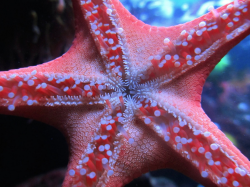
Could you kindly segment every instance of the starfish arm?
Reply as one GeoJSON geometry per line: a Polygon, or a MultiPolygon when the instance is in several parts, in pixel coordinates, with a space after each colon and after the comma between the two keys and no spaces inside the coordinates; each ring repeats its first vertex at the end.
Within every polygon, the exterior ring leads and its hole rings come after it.
{"type": "MultiPolygon", "coordinates": [[[[88,158],[95,158],[99,158],[97,154],[102,155],[102,152],[96,150],[96,157],[90,157],[95,154],[90,151],[92,151],[94,147],[99,145],[94,144],[95,140],[99,133],[99,130],[101,125],[101,121],[108,112],[107,108],[105,108],[101,105],[96,105],[87,107],[85,106],[80,108],[80,110],[71,110],[70,108],[70,113],[65,112],[67,115],[61,118],[61,124],[59,128],[65,135],[66,139],[68,140],[70,155],[70,159],[68,165],[68,169],[62,186],[67,187],[72,186],[78,182],[82,183],[83,185],[87,185],[95,182],[96,178],[98,179],[101,174],[100,169],[103,173],[104,169],[99,166],[95,160],[90,160],[86,161],[87,154],[92,155],[88,158]],[[95,171],[95,177],[91,176],[95,171]],[[86,163],[86,167],[81,165],[86,163]],[[87,175],[82,175],[84,171],[87,175]]],[[[108,141],[108,138],[101,137],[103,141],[108,141]]],[[[55,122],[58,124],[58,121],[55,122]]]]}
{"type": "Polygon", "coordinates": [[[2,106],[7,106],[9,111],[14,111],[16,107],[21,105],[30,106],[34,105],[45,106],[68,105],[76,105],[96,103],[104,103],[104,99],[100,95],[109,90],[110,93],[111,87],[108,80],[103,76],[96,74],[96,76],[91,77],[87,76],[62,72],[57,71],[53,69],[54,65],[61,62],[65,59],[62,56],[61,59],[58,59],[43,65],[5,72],[0,72],[0,102],[2,106]]]}
{"type": "Polygon", "coordinates": [[[173,168],[193,179],[206,186],[213,187],[217,186],[212,181],[207,178],[201,177],[200,173],[194,165],[190,162],[185,161],[182,156],[178,153],[170,146],[166,146],[166,142],[161,138],[159,138],[159,134],[156,132],[152,132],[152,126],[147,126],[145,129],[145,123],[139,117],[131,124],[127,124],[129,130],[128,131],[134,139],[136,141],[132,144],[130,144],[125,140],[122,141],[122,144],[119,148],[118,156],[114,165],[114,173],[106,182],[106,186],[110,187],[117,186],[122,186],[128,183],[135,178],[140,176],[146,172],[164,168],[173,168]]]}
{"type": "Polygon", "coordinates": [[[163,27],[150,26],[150,25],[144,23],[129,13],[129,11],[123,8],[121,4],[118,0],[112,0],[112,4],[118,15],[119,19],[120,25],[123,29],[123,35],[125,39],[126,45],[128,49],[127,52],[129,65],[130,73],[128,77],[131,87],[141,82],[141,79],[145,80],[149,78],[145,78],[145,75],[146,70],[150,71],[152,65],[148,59],[151,55],[159,53],[164,46],[163,40],[167,36],[172,36],[175,38],[179,35],[175,34],[181,29],[180,26],[170,27],[169,28],[163,27]]]}
{"type": "Polygon", "coordinates": [[[206,68],[203,73],[203,77],[199,76],[198,78],[205,81],[206,78],[213,68],[228,51],[237,44],[250,33],[249,14],[245,12],[249,9],[250,1],[242,1],[240,2],[236,1],[223,6],[217,9],[211,9],[211,12],[201,17],[182,25],[180,33],[178,37],[174,39],[170,38],[165,38],[164,41],[166,48],[161,52],[148,58],[150,59],[158,78],[161,75],[162,84],[164,84],[173,78],[178,76],[198,65],[203,64],[206,68]]]}
{"type": "MultiPolygon", "coordinates": [[[[193,179],[199,181],[200,176],[211,179],[217,186],[228,186],[236,184],[239,184],[243,186],[249,186],[250,182],[250,165],[249,161],[216,126],[206,115],[199,105],[183,95],[190,94],[187,79],[182,79],[183,77],[176,80],[175,84],[171,85],[166,88],[157,89],[146,97],[139,100],[138,105],[141,112],[139,118],[161,136],[162,140],[166,142],[172,148],[181,154],[188,161],[182,165],[177,166],[176,164],[173,168],[184,173],[186,176],[192,170],[184,171],[182,169],[191,160],[194,165],[199,170],[200,175],[193,176],[193,179]]],[[[174,161],[166,159],[166,164],[169,168],[175,161],[178,163],[178,158],[174,161]]],[[[208,186],[206,182],[205,181],[203,185],[208,186]]]]}
{"type": "Polygon", "coordinates": [[[166,28],[164,27],[156,27],[145,24],[133,16],[126,10],[119,10],[120,6],[118,1],[113,1],[115,7],[116,7],[124,33],[129,49],[129,55],[132,62],[131,65],[131,71],[137,72],[137,79],[139,84],[158,77],[162,77],[161,82],[166,82],[200,63],[210,61],[210,63],[215,62],[211,65],[215,66],[219,59],[223,57],[226,53],[244,37],[245,37],[250,33],[249,24],[250,15],[247,11],[249,8],[249,1],[235,1],[236,3],[231,3],[223,6],[217,9],[211,9],[211,12],[190,22],[183,24],[166,28]],[[217,53],[220,49],[222,53],[217,53]]]}
{"type": "Polygon", "coordinates": [[[129,62],[127,48],[125,39],[123,33],[123,29],[120,24],[118,17],[117,12],[114,8],[112,2],[108,0],[104,1],[95,0],[91,1],[85,0],[80,1],[85,14],[85,18],[89,24],[89,27],[91,31],[92,35],[101,54],[106,67],[106,71],[109,76],[114,76],[119,77],[124,79],[127,74],[128,78],[130,74],[129,62]]]}
{"type": "MultiPolygon", "coordinates": [[[[164,141],[169,143],[169,145],[187,159],[192,161],[199,171],[201,176],[205,178],[209,177],[213,182],[219,186],[225,186],[237,184],[244,186],[248,186],[250,181],[249,174],[250,165],[249,161],[216,126],[214,125],[201,108],[199,102],[195,102],[189,99],[189,96],[183,96],[190,94],[189,89],[192,94],[192,87],[188,82],[192,76],[183,78],[175,79],[175,83],[165,88],[156,89],[144,99],[142,98],[138,104],[141,113],[140,118],[160,135],[164,141]]],[[[195,181],[200,176],[193,176],[195,181]]],[[[175,166],[175,169],[179,170],[183,169],[175,166]]],[[[185,164],[179,167],[184,167],[188,163],[183,163],[185,164]]],[[[204,185],[208,186],[205,182],[204,185]]],[[[173,163],[167,163],[171,165],[173,163]]]]}
{"type": "MultiPolygon", "coordinates": [[[[114,169],[117,158],[120,153],[120,149],[122,142],[126,142],[130,144],[134,144],[134,140],[128,130],[126,124],[129,118],[131,120],[131,116],[126,116],[124,101],[122,95],[118,94],[118,98],[116,95],[111,95],[111,98],[109,100],[108,109],[103,114],[102,118],[96,118],[95,123],[97,123],[95,133],[89,134],[88,135],[92,139],[89,141],[87,141],[88,145],[85,149],[81,149],[81,156],[76,156],[74,163],[75,164],[69,165],[68,178],[64,184],[64,186],[106,186],[113,186],[113,182],[107,182],[108,179],[116,173],[114,169]]],[[[120,183],[119,185],[124,185],[124,183],[120,183]]]]}
{"type": "Polygon", "coordinates": [[[98,102],[102,103],[105,99],[100,97],[101,95],[105,95],[105,91],[112,92],[112,88],[118,89],[121,80],[113,77],[112,81],[107,78],[102,58],[88,29],[88,26],[83,16],[82,10],[78,1],[73,1],[76,26],[76,35],[72,46],[65,54],[58,58],[44,64],[26,68],[21,68],[17,70],[13,70],[0,72],[0,101],[1,105],[7,106],[9,111],[14,111],[16,106],[24,105],[28,106],[35,105],[45,105],[49,106],[65,104],[76,105],[81,104],[98,102]]]}

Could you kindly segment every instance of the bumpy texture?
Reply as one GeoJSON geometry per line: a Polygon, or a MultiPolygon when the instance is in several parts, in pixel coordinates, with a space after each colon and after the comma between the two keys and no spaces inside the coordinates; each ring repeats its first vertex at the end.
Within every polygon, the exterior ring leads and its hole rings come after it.
{"type": "Polygon", "coordinates": [[[0,95],[1,113],[30,117],[50,124],[58,128],[66,135],[70,148],[70,160],[66,177],[63,186],[67,187],[94,186],[121,186],[148,171],[163,168],[173,168],[207,186],[250,186],[250,168],[249,161],[239,151],[210,120],[203,111],[200,105],[201,91],[206,78],[213,68],[226,53],[249,33],[249,16],[250,1],[235,1],[216,10],[212,8],[210,13],[188,23],[169,28],[148,26],[134,17],[116,0],[73,0],[76,23],[76,38],[70,50],[61,57],[42,65],[4,72],[0,72],[0,95]]]}

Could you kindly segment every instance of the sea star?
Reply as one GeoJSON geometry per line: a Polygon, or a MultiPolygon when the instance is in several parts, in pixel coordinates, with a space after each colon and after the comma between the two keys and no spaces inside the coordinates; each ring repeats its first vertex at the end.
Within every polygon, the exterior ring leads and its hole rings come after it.
{"type": "Polygon", "coordinates": [[[235,1],[216,10],[212,8],[211,12],[191,22],[172,27],[155,27],[144,24],[131,15],[121,4],[118,0],[72,0],[75,13],[76,31],[76,37],[72,46],[68,52],[61,57],[42,65],[3,72],[0,73],[0,112],[4,114],[23,116],[35,119],[57,127],[65,136],[69,144],[70,158],[67,174],[64,181],[63,186],[121,186],[148,171],[163,168],[172,168],[183,173],[206,186],[250,186],[250,168],[249,161],[240,152],[211,121],[203,111],[200,104],[202,88],[206,78],[213,68],[226,53],[249,33],[249,11],[250,1],[235,1]]]}

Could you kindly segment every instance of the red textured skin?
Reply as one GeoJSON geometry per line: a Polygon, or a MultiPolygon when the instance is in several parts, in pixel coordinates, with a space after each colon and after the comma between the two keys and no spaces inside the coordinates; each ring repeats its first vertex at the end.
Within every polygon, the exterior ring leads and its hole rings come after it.
{"type": "MultiPolygon", "coordinates": [[[[234,46],[250,33],[249,27],[245,32],[229,42],[213,46],[215,52],[207,56],[205,60],[195,67],[185,73],[176,75],[174,80],[164,85],[159,89],[160,95],[168,104],[176,107],[184,116],[188,116],[216,136],[221,146],[234,156],[238,163],[250,171],[250,164],[248,160],[226,137],[210,120],[201,108],[200,104],[202,88],[208,75],[223,56],[234,46]]],[[[100,183],[106,180],[106,186],[121,186],[129,182],[144,173],[153,170],[164,168],[172,168],[184,174],[202,184],[209,187],[216,186],[211,180],[202,178],[199,171],[191,163],[184,159],[174,150],[170,147],[165,147],[162,139],[153,132],[140,121],[136,120],[135,124],[131,125],[131,129],[140,132],[142,139],[136,143],[139,145],[134,148],[123,139],[122,144],[121,151],[114,170],[120,167],[121,171],[107,179],[103,176],[100,180],[100,183]]],[[[100,120],[107,109],[100,105],[95,106],[72,106],[56,107],[34,106],[30,107],[24,106],[17,107],[14,112],[7,111],[6,107],[0,107],[0,113],[5,114],[27,117],[41,121],[59,128],[66,137],[70,147],[70,159],[68,167],[71,168],[77,164],[77,161],[89,143],[94,132],[97,127],[96,121],[100,120]],[[87,136],[84,134],[88,132],[87,136]]],[[[5,72],[1,72],[1,74],[7,74],[26,72],[31,72],[35,69],[41,72],[54,72],[80,74],[97,77],[101,77],[105,76],[103,62],[102,58],[91,35],[85,20],[84,20],[82,11],[77,0],[73,0],[76,23],[76,37],[71,48],[63,56],[42,65],[5,72]]],[[[133,16],[116,0],[111,0],[119,16],[121,24],[124,30],[130,56],[132,63],[132,70],[145,66],[144,62],[152,55],[163,49],[163,40],[167,35],[171,40],[175,40],[183,29],[189,30],[203,20],[203,16],[191,22],[181,25],[166,28],[162,27],[158,28],[147,25],[138,20],[133,16]]],[[[71,186],[71,178],[67,174],[63,186],[67,187],[71,186]]]]}

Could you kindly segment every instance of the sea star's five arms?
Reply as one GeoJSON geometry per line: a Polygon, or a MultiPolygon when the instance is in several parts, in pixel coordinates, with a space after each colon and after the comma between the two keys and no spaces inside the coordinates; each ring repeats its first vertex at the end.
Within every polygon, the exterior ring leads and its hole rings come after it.
{"type": "Polygon", "coordinates": [[[250,20],[250,1],[236,1],[209,13],[191,22],[173,27],[153,27],[145,24],[135,18],[122,6],[118,0],[72,0],[75,14],[76,30],[76,37],[70,50],[61,57],[42,65],[4,72],[0,72],[0,113],[28,117],[45,122],[58,128],[63,132],[69,142],[70,158],[67,174],[63,186],[121,186],[148,171],[163,168],[172,168],[207,186],[250,186],[250,165],[248,159],[244,156],[240,152],[210,120],[203,111],[200,104],[202,88],[206,78],[213,68],[230,49],[249,34],[250,20]]]}

